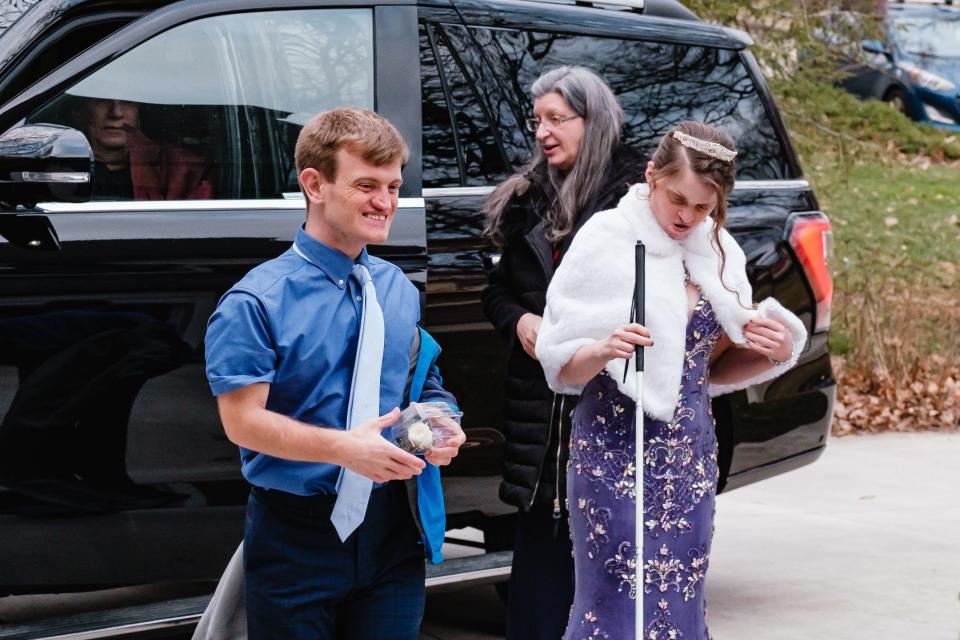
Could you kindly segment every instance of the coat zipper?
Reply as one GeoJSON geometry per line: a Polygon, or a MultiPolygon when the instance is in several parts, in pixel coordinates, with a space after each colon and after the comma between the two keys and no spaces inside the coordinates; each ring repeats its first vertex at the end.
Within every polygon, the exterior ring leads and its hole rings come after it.
{"type": "MultiPolygon", "coordinates": [[[[553,398],[548,426],[548,440],[545,446],[545,451],[549,448],[552,432],[552,422],[556,405],[556,395],[554,392],[553,398]]],[[[539,488],[540,481],[540,477],[542,473],[542,461],[541,464],[538,468],[536,481],[533,490],[529,504],[529,508],[532,508],[539,488]]],[[[544,457],[545,459],[546,454],[545,452],[544,457]]]]}
{"type": "Polygon", "coordinates": [[[534,227],[531,231],[524,235],[524,240],[528,245],[540,266],[545,279],[548,284],[554,272],[554,267],[552,259],[552,250],[549,242],[546,242],[545,235],[542,231],[542,222],[534,227]],[[546,246],[538,240],[542,240],[546,243],[546,246]],[[535,233],[540,229],[541,233],[535,233]]]}
{"type": "Polygon", "coordinates": [[[560,412],[557,421],[558,442],[557,446],[556,463],[556,482],[554,503],[553,518],[558,521],[561,517],[560,498],[559,492],[560,484],[560,456],[562,445],[562,432],[563,410],[565,397],[561,396],[560,403],[560,412]]]}

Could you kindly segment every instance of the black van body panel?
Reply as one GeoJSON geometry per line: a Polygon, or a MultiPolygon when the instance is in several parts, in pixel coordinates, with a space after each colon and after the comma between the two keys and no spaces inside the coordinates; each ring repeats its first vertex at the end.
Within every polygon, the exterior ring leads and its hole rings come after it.
{"type": "MultiPolygon", "coordinates": [[[[285,251],[304,216],[302,204],[276,195],[263,200],[92,203],[0,211],[0,540],[0,592],[46,592],[153,582],[216,579],[241,538],[247,486],[240,475],[236,447],[225,438],[204,375],[203,342],[206,321],[223,292],[252,267],[285,251]],[[38,229],[53,229],[60,247],[39,251],[28,243],[38,229]]],[[[388,244],[371,250],[399,265],[421,290],[423,322],[443,346],[440,364],[445,383],[460,401],[469,443],[444,474],[450,527],[474,526],[486,529],[513,510],[496,499],[502,463],[502,384],[506,360],[505,347],[483,315],[479,297],[496,250],[482,238],[484,198],[532,142],[513,130],[495,130],[476,146],[489,155],[478,159],[463,150],[475,141],[459,129],[444,138],[451,123],[478,124],[465,116],[516,118],[528,107],[520,70],[498,88],[473,86],[463,110],[447,102],[430,111],[429,96],[448,96],[460,78],[491,72],[479,39],[495,31],[520,43],[526,32],[559,33],[558,46],[590,47],[614,39],[640,43],[667,56],[676,48],[679,61],[700,73],[723,63],[751,95],[751,117],[762,119],[768,140],[754,140],[764,158],[730,198],[728,226],[745,250],[757,298],[774,295],[812,325],[816,310],[810,286],[784,235],[790,214],[819,209],[769,92],[741,34],[698,21],[518,0],[425,0],[418,2],[367,0],[204,0],[115,2],[51,0],[30,11],[0,36],[0,131],[7,131],[82,79],[158,34],[204,17],[276,9],[366,8],[373,12],[374,107],[398,126],[410,145],[399,212],[388,244]],[[57,51],[64,59],[42,75],[31,75],[70,19],[95,42],[81,52],[57,51]],[[438,64],[432,57],[457,36],[465,45],[438,64]],[[477,104],[488,97],[504,98],[502,104],[477,104]]],[[[824,333],[814,334],[798,366],[774,382],[715,399],[722,484],[734,488],[812,461],[822,452],[830,424],[835,388],[824,333]]],[[[640,118],[631,130],[641,145],[655,138],[640,118]]],[[[265,135],[254,122],[246,132],[265,135]]]]}

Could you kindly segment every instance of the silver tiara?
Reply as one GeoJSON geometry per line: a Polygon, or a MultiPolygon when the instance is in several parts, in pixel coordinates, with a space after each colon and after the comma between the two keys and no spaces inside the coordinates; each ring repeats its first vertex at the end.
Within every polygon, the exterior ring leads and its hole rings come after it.
{"type": "Polygon", "coordinates": [[[732,162],[737,155],[737,152],[729,149],[718,143],[706,141],[689,135],[679,131],[674,131],[672,136],[676,139],[684,146],[721,160],[725,162],[732,162]]]}

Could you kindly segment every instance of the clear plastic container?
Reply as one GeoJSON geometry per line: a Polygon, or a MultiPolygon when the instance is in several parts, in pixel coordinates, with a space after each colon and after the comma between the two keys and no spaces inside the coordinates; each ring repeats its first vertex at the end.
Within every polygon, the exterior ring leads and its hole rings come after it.
{"type": "Polygon", "coordinates": [[[400,420],[392,426],[392,437],[397,446],[411,453],[423,453],[434,447],[443,446],[444,441],[454,437],[459,433],[462,413],[454,410],[444,402],[414,403],[401,411],[400,420]]]}

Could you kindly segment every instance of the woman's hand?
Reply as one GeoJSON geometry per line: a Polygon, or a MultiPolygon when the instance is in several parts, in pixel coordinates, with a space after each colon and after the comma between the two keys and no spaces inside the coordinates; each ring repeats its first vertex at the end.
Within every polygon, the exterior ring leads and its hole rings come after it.
{"type": "Polygon", "coordinates": [[[632,323],[619,326],[609,337],[581,347],[576,351],[568,363],[564,365],[558,375],[558,379],[561,383],[575,385],[585,384],[602,370],[611,359],[630,359],[638,346],[653,346],[653,340],[649,332],[643,325],[632,323]]]}
{"type": "Polygon", "coordinates": [[[781,323],[771,318],[757,316],[745,325],[743,333],[747,346],[751,350],[764,356],[776,363],[781,363],[791,359],[793,348],[792,337],[788,329],[781,323]]]}
{"type": "Polygon", "coordinates": [[[526,313],[520,317],[517,324],[516,333],[523,349],[533,360],[538,360],[535,351],[535,347],[542,321],[542,317],[532,313],[526,313]]]}
{"type": "Polygon", "coordinates": [[[619,326],[608,338],[596,342],[593,346],[596,356],[604,363],[615,358],[628,359],[632,357],[635,352],[637,346],[649,347],[654,344],[650,333],[642,324],[631,323],[619,326]]]}

